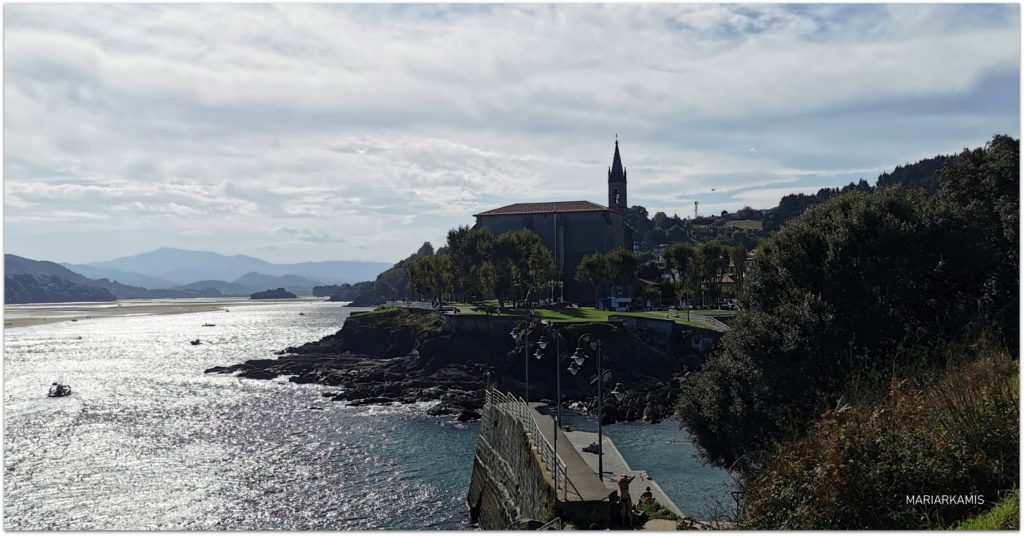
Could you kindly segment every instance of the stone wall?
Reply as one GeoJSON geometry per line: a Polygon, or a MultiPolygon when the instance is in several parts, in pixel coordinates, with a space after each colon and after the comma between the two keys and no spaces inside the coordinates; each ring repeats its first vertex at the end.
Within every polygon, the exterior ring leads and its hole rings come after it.
{"type": "Polygon", "coordinates": [[[555,497],[551,479],[542,466],[525,432],[516,419],[502,412],[488,409],[482,419],[468,497],[471,515],[483,530],[507,530],[514,525],[530,520],[546,522],[553,516],[555,497]]]}

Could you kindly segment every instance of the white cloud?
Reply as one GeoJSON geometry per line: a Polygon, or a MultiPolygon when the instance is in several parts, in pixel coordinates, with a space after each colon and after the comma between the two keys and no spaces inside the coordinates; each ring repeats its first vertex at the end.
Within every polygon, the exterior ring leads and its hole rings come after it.
{"type": "Polygon", "coordinates": [[[905,5],[356,5],[16,5],[5,9],[5,208],[9,244],[41,258],[57,256],[35,233],[79,235],[81,214],[103,214],[78,241],[81,256],[91,251],[89,241],[112,240],[103,229],[174,230],[167,240],[190,237],[184,246],[238,252],[257,243],[281,259],[324,255],[312,242],[344,238],[344,251],[367,249],[383,260],[397,260],[428,239],[438,244],[453,225],[472,223],[472,212],[527,199],[605,199],[603,174],[610,163],[612,134],[619,132],[630,181],[629,201],[651,207],[685,205],[712,188],[762,207],[774,195],[759,186],[792,183],[858,170],[880,171],[908,160],[982,143],[995,132],[1019,132],[1019,8],[1015,6],[905,5]]]}

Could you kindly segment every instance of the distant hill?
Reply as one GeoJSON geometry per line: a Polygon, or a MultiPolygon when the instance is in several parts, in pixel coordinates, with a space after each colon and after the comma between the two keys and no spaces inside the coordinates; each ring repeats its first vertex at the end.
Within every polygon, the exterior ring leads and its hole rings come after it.
{"type": "Polygon", "coordinates": [[[203,280],[187,284],[174,287],[170,290],[181,291],[202,291],[205,289],[216,289],[222,296],[247,296],[252,293],[254,289],[243,285],[217,280],[203,280]]]}
{"type": "Polygon", "coordinates": [[[104,278],[112,281],[116,281],[123,284],[148,289],[165,289],[174,287],[182,284],[182,282],[153,277],[138,273],[106,268],[99,268],[86,264],[81,264],[59,263],[64,267],[70,270],[92,279],[99,279],[104,278]]]}
{"type": "Polygon", "coordinates": [[[162,248],[154,251],[103,262],[89,263],[92,267],[133,272],[151,277],[174,281],[189,281],[210,280],[233,281],[252,272],[274,276],[293,275],[308,279],[314,284],[352,283],[372,279],[391,266],[387,263],[354,261],[329,261],[286,264],[275,264],[253,257],[241,255],[228,256],[210,252],[186,250],[173,248],[162,248]]]}
{"type": "MultiPolygon", "coordinates": [[[[10,254],[4,254],[5,278],[19,274],[36,276],[36,278],[55,277],[76,285],[103,289],[117,299],[137,299],[206,297],[218,297],[222,294],[215,289],[175,290],[153,290],[124,284],[104,278],[94,280],[72,271],[54,262],[33,260],[10,254]]],[[[5,303],[35,303],[37,302],[8,301],[15,298],[13,294],[5,291],[5,303]]],[[[58,301],[97,301],[90,299],[57,300],[58,301]]],[[[56,282],[52,284],[65,288],[71,288],[63,283],[56,282]]],[[[23,280],[24,285],[31,285],[27,280],[23,280]]],[[[45,296],[45,292],[39,296],[45,296]]]]}
{"type": "Polygon", "coordinates": [[[298,297],[294,294],[282,288],[278,288],[274,290],[267,290],[251,294],[250,298],[254,300],[265,299],[292,299],[298,297]]]}
{"type": "Polygon", "coordinates": [[[298,294],[307,295],[311,294],[313,287],[318,286],[320,283],[295,275],[290,275],[274,276],[255,272],[251,272],[233,281],[234,284],[241,285],[255,290],[273,288],[283,288],[291,292],[298,294]]]}
{"type": "Polygon", "coordinates": [[[35,275],[27,273],[19,273],[11,275],[5,275],[5,304],[36,303],[81,302],[113,301],[117,298],[104,288],[80,284],[56,275],[35,275]]]}

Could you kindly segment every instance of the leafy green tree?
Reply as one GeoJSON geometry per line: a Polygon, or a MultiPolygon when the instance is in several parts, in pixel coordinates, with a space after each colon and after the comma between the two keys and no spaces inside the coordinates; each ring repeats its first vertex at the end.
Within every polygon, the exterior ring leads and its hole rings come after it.
{"type": "Polygon", "coordinates": [[[448,232],[447,250],[451,265],[451,270],[454,287],[465,299],[480,298],[491,293],[496,283],[497,274],[496,269],[491,262],[494,240],[490,230],[484,227],[471,229],[467,226],[461,226],[448,232]]]}
{"type": "Polygon", "coordinates": [[[742,290],[743,280],[748,253],[747,249],[742,245],[737,245],[729,248],[728,253],[729,258],[734,268],[734,272],[736,285],[736,295],[742,290]]]}
{"type": "Polygon", "coordinates": [[[686,230],[683,226],[679,225],[672,225],[666,232],[666,239],[668,243],[672,243],[686,241],[688,234],[686,230]]]}
{"type": "Polygon", "coordinates": [[[610,271],[606,257],[600,253],[596,252],[595,253],[584,256],[577,267],[574,277],[576,281],[593,285],[595,290],[595,308],[599,304],[600,286],[606,283],[610,280],[610,271]]]}
{"type": "Polygon", "coordinates": [[[941,233],[929,228],[926,220],[928,208],[922,196],[889,189],[875,195],[853,192],[814,207],[788,225],[762,247],[747,271],[739,312],[722,341],[723,351],[711,358],[680,398],[679,414],[709,460],[725,465],[752,466],[784,431],[800,431],[831,402],[853,368],[890,362],[907,345],[924,344],[945,332],[942,297],[951,281],[936,280],[932,274],[941,261],[941,233]]]}
{"type": "Polygon", "coordinates": [[[687,243],[676,243],[666,248],[665,257],[667,267],[671,270],[675,292],[679,305],[687,297],[693,298],[694,284],[697,278],[696,262],[697,252],[693,246],[687,243]]]}
{"type": "Polygon", "coordinates": [[[616,284],[627,288],[630,295],[632,295],[632,290],[636,282],[636,276],[640,264],[636,254],[621,247],[619,247],[605,255],[607,265],[609,272],[609,279],[616,284]]]}
{"type": "Polygon", "coordinates": [[[707,306],[709,299],[713,304],[718,297],[721,285],[721,278],[728,266],[727,250],[720,242],[713,240],[702,244],[697,250],[698,265],[698,271],[700,275],[701,286],[702,306],[707,306]]]}
{"type": "Polygon", "coordinates": [[[990,326],[1004,344],[1015,352],[1019,345],[1019,191],[1020,187],[1019,170],[1020,160],[1018,140],[1005,135],[996,135],[984,148],[965,150],[940,171],[939,203],[947,216],[939,222],[949,234],[945,244],[953,246],[942,268],[960,271],[962,283],[948,297],[961,305],[965,315],[972,317],[977,327],[990,326]]]}

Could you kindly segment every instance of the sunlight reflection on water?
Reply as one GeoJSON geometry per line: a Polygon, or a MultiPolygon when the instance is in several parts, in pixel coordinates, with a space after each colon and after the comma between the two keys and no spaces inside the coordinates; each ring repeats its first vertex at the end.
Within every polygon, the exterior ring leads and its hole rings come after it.
{"type": "Polygon", "coordinates": [[[349,407],[320,398],[322,387],[203,374],[205,368],[259,358],[274,358],[272,352],[334,333],[351,310],[324,301],[231,307],[231,313],[221,311],[175,315],[102,318],[5,330],[4,387],[5,425],[4,525],[8,529],[462,529],[470,527],[465,499],[476,440],[476,426],[459,427],[422,415],[422,407],[349,407]],[[46,398],[47,386],[61,378],[73,386],[74,395],[61,399],[46,398]],[[205,344],[191,347],[187,341],[199,337],[205,344]]]}

